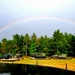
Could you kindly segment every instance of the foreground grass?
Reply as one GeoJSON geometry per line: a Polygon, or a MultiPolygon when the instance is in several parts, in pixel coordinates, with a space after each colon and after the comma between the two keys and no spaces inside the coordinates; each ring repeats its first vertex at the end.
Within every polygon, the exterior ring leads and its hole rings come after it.
{"type": "MultiPolygon", "coordinates": [[[[68,68],[66,69],[68,70],[75,71],[75,58],[69,59],[71,60],[61,59],[46,59],[48,60],[44,59],[35,59],[33,60],[28,57],[22,57],[24,58],[18,61],[14,61],[13,64],[29,64],[34,65],[47,66],[59,68],[64,69],[68,68]],[[66,66],[66,64],[67,64],[67,65],[66,66]]],[[[11,63],[13,62],[8,62],[0,61],[0,63],[11,63]]]]}

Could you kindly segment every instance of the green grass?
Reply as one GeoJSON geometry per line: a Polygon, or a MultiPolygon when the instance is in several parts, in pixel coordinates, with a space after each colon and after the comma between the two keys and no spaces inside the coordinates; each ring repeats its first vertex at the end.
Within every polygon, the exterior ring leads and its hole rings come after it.
{"type": "MultiPolygon", "coordinates": [[[[66,69],[66,62],[67,64],[67,69],[70,70],[75,71],[75,58],[69,59],[35,59],[33,60],[29,57],[22,57],[24,58],[18,61],[13,62],[13,65],[14,64],[27,64],[36,65],[37,64],[41,66],[47,66],[59,68],[66,69]],[[37,63],[36,64],[36,62],[37,62],[37,63]]],[[[0,61],[0,63],[12,63],[12,62],[6,62],[0,61]]]]}

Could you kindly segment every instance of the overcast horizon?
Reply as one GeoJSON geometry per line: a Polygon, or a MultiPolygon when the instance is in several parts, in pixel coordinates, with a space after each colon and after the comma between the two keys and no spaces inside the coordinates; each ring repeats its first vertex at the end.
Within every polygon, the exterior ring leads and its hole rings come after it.
{"type": "Polygon", "coordinates": [[[22,35],[20,34],[25,35],[27,32],[30,36],[31,35],[34,33],[39,37],[39,36],[43,36],[46,35],[50,37],[52,37],[53,32],[58,29],[63,33],[65,32],[73,34],[75,33],[75,9],[74,11],[75,7],[75,1],[73,0],[17,0],[19,1],[15,0],[0,0],[0,40],[2,40],[4,38],[11,39],[13,35],[17,34],[22,35]]]}

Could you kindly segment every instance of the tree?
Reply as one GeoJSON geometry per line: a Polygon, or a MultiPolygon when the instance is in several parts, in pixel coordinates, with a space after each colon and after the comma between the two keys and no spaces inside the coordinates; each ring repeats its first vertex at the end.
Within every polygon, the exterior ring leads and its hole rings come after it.
{"type": "Polygon", "coordinates": [[[38,51],[39,45],[39,40],[34,32],[31,37],[31,41],[30,48],[30,54],[35,53],[40,51],[38,51]]]}
{"type": "Polygon", "coordinates": [[[7,44],[6,46],[7,39],[5,38],[2,39],[1,47],[1,51],[3,54],[7,53],[7,44]]]}
{"type": "Polygon", "coordinates": [[[7,40],[8,39],[4,38],[3,37],[2,42],[6,42],[7,40]]]}
{"type": "Polygon", "coordinates": [[[54,53],[58,53],[59,49],[59,47],[61,47],[59,44],[63,43],[61,42],[63,35],[60,31],[61,30],[58,30],[54,32],[53,37],[53,38],[55,45],[56,52],[54,53]]]}
{"type": "Polygon", "coordinates": [[[22,55],[24,55],[24,47],[23,49],[24,45],[24,41],[23,43],[24,36],[22,34],[20,37],[20,41],[19,39],[20,43],[19,41],[20,53],[22,55]]]}
{"type": "Polygon", "coordinates": [[[12,47],[13,45],[12,40],[7,40],[6,44],[7,52],[8,53],[12,53],[12,47]]]}
{"type": "Polygon", "coordinates": [[[22,54],[27,56],[28,55],[34,53],[47,53],[45,54],[50,56],[54,54],[60,55],[59,54],[65,53],[70,56],[75,56],[75,36],[71,34],[69,34],[66,32],[64,33],[60,32],[59,28],[58,30],[54,31],[53,36],[54,37],[49,38],[51,37],[47,37],[47,35],[43,36],[42,36],[38,38],[34,32],[31,37],[27,34],[26,33],[23,37],[23,35],[19,35],[17,34],[13,35],[13,39],[12,40],[8,40],[5,38],[4,37],[0,43],[0,53],[6,54],[7,53],[11,53],[15,54],[18,53],[22,53],[22,54]]]}
{"type": "Polygon", "coordinates": [[[27,33],[24,37],[23,41],[24,45],[24,50],[25,48],[26,57],[28,54],[28,49],[30,42],[30,38],[28,34],[27,33]]]}
{"type": "Polygon", "coordinates": [[[69,55],[75,56],[75,36],[73,35],[72,34],[71,43],[70,41],[71,48],[72,49],[68,52],[72,54],[69,55]]]}
{"type": "Polygon", "coordinates": [[[13,51],[11,52],[16,53],[20,53],[20,45],[21,47],[20,42],[20,35],[16,34],[14,35],[13,36],[13,51]]]}
{"type": "Polygon", "coordinates": [[[51,51],[50,47],[50,43],[51,39],[49,37],[48,38],[46,34],[44,37],[42,35],[39,39],[40,45],[39,44],[40,49],[39,47],[41,53],[46,53],[46,55],[50,55],[50,49],[51,51]]]}
{"type": "Polygon", "coordinates": [[[0,53],[2,53],[1,46],[1,41],[0,44],[0,53]]]}
{"type": "Polygon", "coordinates": [[[73,42],[72,39],[73,35],[71,34],[69,34],[65,32],[64,37],[65,35],[66,42],[64,43],[65,47],[64,45],[65,49],[65,50],[69,56],[72,55],[73,55],[72,42],[73,42]],[[66,44],[65,45],[65,43],[66,43],[66,44]]]}

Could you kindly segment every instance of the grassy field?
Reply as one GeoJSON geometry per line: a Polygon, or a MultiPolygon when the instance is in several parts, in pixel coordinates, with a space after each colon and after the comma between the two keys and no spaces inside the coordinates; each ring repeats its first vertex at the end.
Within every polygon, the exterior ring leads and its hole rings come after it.
{"type": "MultiPolygon", "coordinates": [[[[66,69],[68,70],[75,71],[75,58],[69,59],[35,59],[33,60],[28,57],[22,57],[24,58],[18,61],[14,61],[13,64],[29,64],[34,65],[47,66],[59,68],[64,69],[68,68],[66,69]],[[67,64],[67,65],[66,66],[66,64],[67,64]]],[[[10,62],[0,61],[0,63],[13,63],[11,62],[10,62]]]]}

